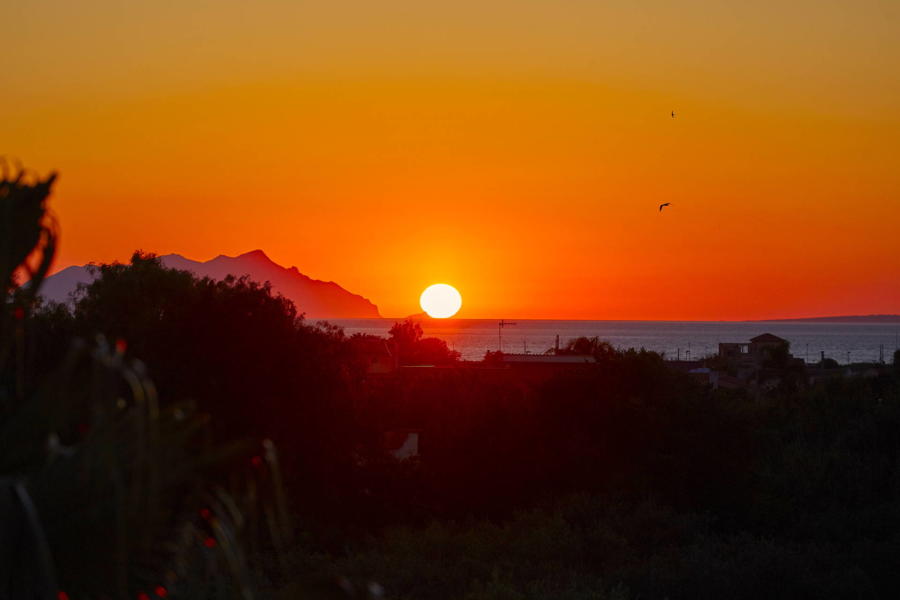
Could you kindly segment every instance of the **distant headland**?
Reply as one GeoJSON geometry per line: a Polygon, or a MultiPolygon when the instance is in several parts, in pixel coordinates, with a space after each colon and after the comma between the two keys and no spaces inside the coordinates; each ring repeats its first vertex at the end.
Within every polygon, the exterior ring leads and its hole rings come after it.
{"type": "MultiPolygon", "coordinates": [[[[261,250],[255,250],[233,257],[221,255],[206,262],[193,261],[178,254],[170,254],[159,257],[163,265],[169,268],[188,271],[199,277],[209,277],[216,280],[222,280],[228,275],[240,276],[245,275],[258,282],[270,282],[273,289],[293,301],[301,312],[313,319],[380,318],[377,306],[362,296],[348,291],[333,281],[322,281],[310,278],[295,267],[286,268],[274,262],[261,250]]],[[[95,276],[86,265],[67,267],[45,280],[41,293],[46,299],[65,303],[80,283],[89,284],[95,276]]]]}

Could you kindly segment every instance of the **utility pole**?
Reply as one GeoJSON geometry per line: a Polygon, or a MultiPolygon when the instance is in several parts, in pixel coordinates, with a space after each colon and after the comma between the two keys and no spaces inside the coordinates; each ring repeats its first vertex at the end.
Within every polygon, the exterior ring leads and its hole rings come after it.
{"type": "Polygon", "coordinates": [[[498,324],[498,343],[499,351],[502,352],[502,332],[503,328],[512,325],[516,325],[516,323],[508,321],[501,319],[498,324]]]}

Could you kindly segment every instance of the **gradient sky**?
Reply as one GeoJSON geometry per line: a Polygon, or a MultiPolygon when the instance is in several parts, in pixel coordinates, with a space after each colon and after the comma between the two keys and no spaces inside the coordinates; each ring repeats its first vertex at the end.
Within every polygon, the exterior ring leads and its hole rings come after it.
{"type": "Polygon", "coordinates": [[[135,248],[203,260],[262,247],[273,260],[368,297],[389,317],[418,312],[418,295],[431,282],[452,283],[464,294],[464,318],[741,319],[900,311],[900,3],[895,0],[815,1],[458,0],[446,3],[401,1],[230,1],[0,0],[5,24],[0,94],[0,152],[40,172],[61,172],[52,206],[62,225],[62,245],[56,268],[93,261],[125,260],[135,248]]]}

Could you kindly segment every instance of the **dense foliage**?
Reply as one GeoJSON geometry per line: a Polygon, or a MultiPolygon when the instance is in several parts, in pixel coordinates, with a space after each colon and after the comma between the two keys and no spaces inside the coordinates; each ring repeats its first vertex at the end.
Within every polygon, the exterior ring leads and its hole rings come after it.
{"type": "MultiPolygon", "coordinates": [[[[25,480],[45,524],[54,562],[72,597],[128,597],[180,564],[172,597],[222,597],[223,592],[290,598],[322,592],[416,599],[795,598],[894,597],[900,586],[900,370],[881,368],[874,377],[836,378],[808,387],[783,357],[774,356],[767,368],[784,370],[790,382],[764,395],[714,390],[671,368],[654,352],[616,350],[598,338],[570,340],[560,352],[592,355],[598,362],[545,373],[507,369],[496,354],[478,365],[466,364],[440,340],[425,338],[414,320],[397,323],[387,339],[346,335],[338,328],[307,323],[297,308],[265,285],[235,277],[219,282],[164,268],[153,255],[137,252],[129,263],[96,266],[96,280],[78,291],[71,306],[38,304],[27,289],[8,295],[0,312],[1,475],[25,480]],[[417,434],[419,455],[398,461],[385,439],[396,432],[417,434]],[[209,569],[219,551],[235,569],[209,569]],[[215,534],[216,550],[196,542],[215,534]],[[275,449],[279,449],[285,474],[283,486],[275,449]],[[382,358],[385,372],[368,368],[382,358]],[[209,586],[202,572],[216,574],[209,586]]],[[[27,243],[52,254],[53,230],[41,221],[27,229],[27,243]]],[[[24,252],[17,241],[1,274],[8,283],[24,252]]],[[[36,287],[47,260],[37,260],[36,287]]]]}
{"type": "MultiPolygon", "coordinates": [[[[518,447],[513,455],[505,455],[503,436],[494,450],[507,458],[486,457],[487,467],[501,482],[475,488],[490,503],[504,484],[513,490],[501,496],[508,510],[544,489],[543,499],[529,510],[487,519],[434,519],[426,528],[394,527],[387,536],[354,552],[341,563],[342,570],[378,578],[404,598],[609,598],[622,596],[648,598],[892,598],[900,587],[900,398],[896,376],[838,381],[810,390],[757,401],[708,397],[695,390],[647,390],[660,404],[643,402],[633,373],[620,375],[630,389],[603,409],[613,376],[597,373],[556,380],[542,391],[554,417],[543,419],[548,435],[535,437],[533,449],[518,447]],[[529,487],[514,485],[520,470],[533,474],[529,487]]],[[[625,369],[619,358],[609,366],[625,369]]]]}
{"type": "MultiPolygon", "coordinates": [[[[33,180],[20,174],[0,181],[0,229],[5,235],[0,246],[0,279],[3,283],[0,305],[0,598],[64,599],[69,598],[127,598],[155,596],[251,598],[263,572],[251,566],[252,554],[275,550],[283,553],[292,533],[280,479],[277,450],[270,440],[254,439],[243,445],[213,440],[208,415],[196,410],[195,403],[160,399],[143,363],[126,354],[124,340],[109,344],[98,327],[83,338],[73,336],[84,324],[63,306],[41,308],[36,297],[55,250],[56,232],[52,219],[46,216],[46,201],[53,179],[33,180]],[[24,287],[11,288],[20,273],[29,281],[24,287]]],[[[278,574],[278,565],[265,570],[278,574]]]]}

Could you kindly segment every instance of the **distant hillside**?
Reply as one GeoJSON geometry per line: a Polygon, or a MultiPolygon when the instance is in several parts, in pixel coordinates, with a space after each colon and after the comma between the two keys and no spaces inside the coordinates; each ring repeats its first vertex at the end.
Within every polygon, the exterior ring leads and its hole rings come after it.
{"type": "MultiPolygon", "coordinates": [[[[377,307],[365,297],[351,293],[335,283],[312,279],[302,273],[295,267],[285,268],[270,260],[262,250],[256,250],[234,257],[221,255],[206,262],[193,261],[177,254],[171,254],[160,257],[164,265],[170,268],[189,271],[200,277],[206,276],[218,280],[224,279],[229,274],[237,276],[249,275],[251,279],[260,282],[270,282],[273,289],[293,301],[301,312],[314,319],[361,318],[380,318],[377,307]]],[[[60,302],[66,302],[79,283],[89,283],[92,277],[85,266],[71,266],[46,279],[41,291],[43,297],[60,302]]]]}
{"type": "Polygon", "coordinates": [[[769,319],[765,321],[778,322],[811,322],[850,323],[900,323],[900,315],[894,314],[878,314],[874,315],[857,315],[816,317],[783,319],[769,319]]]}

